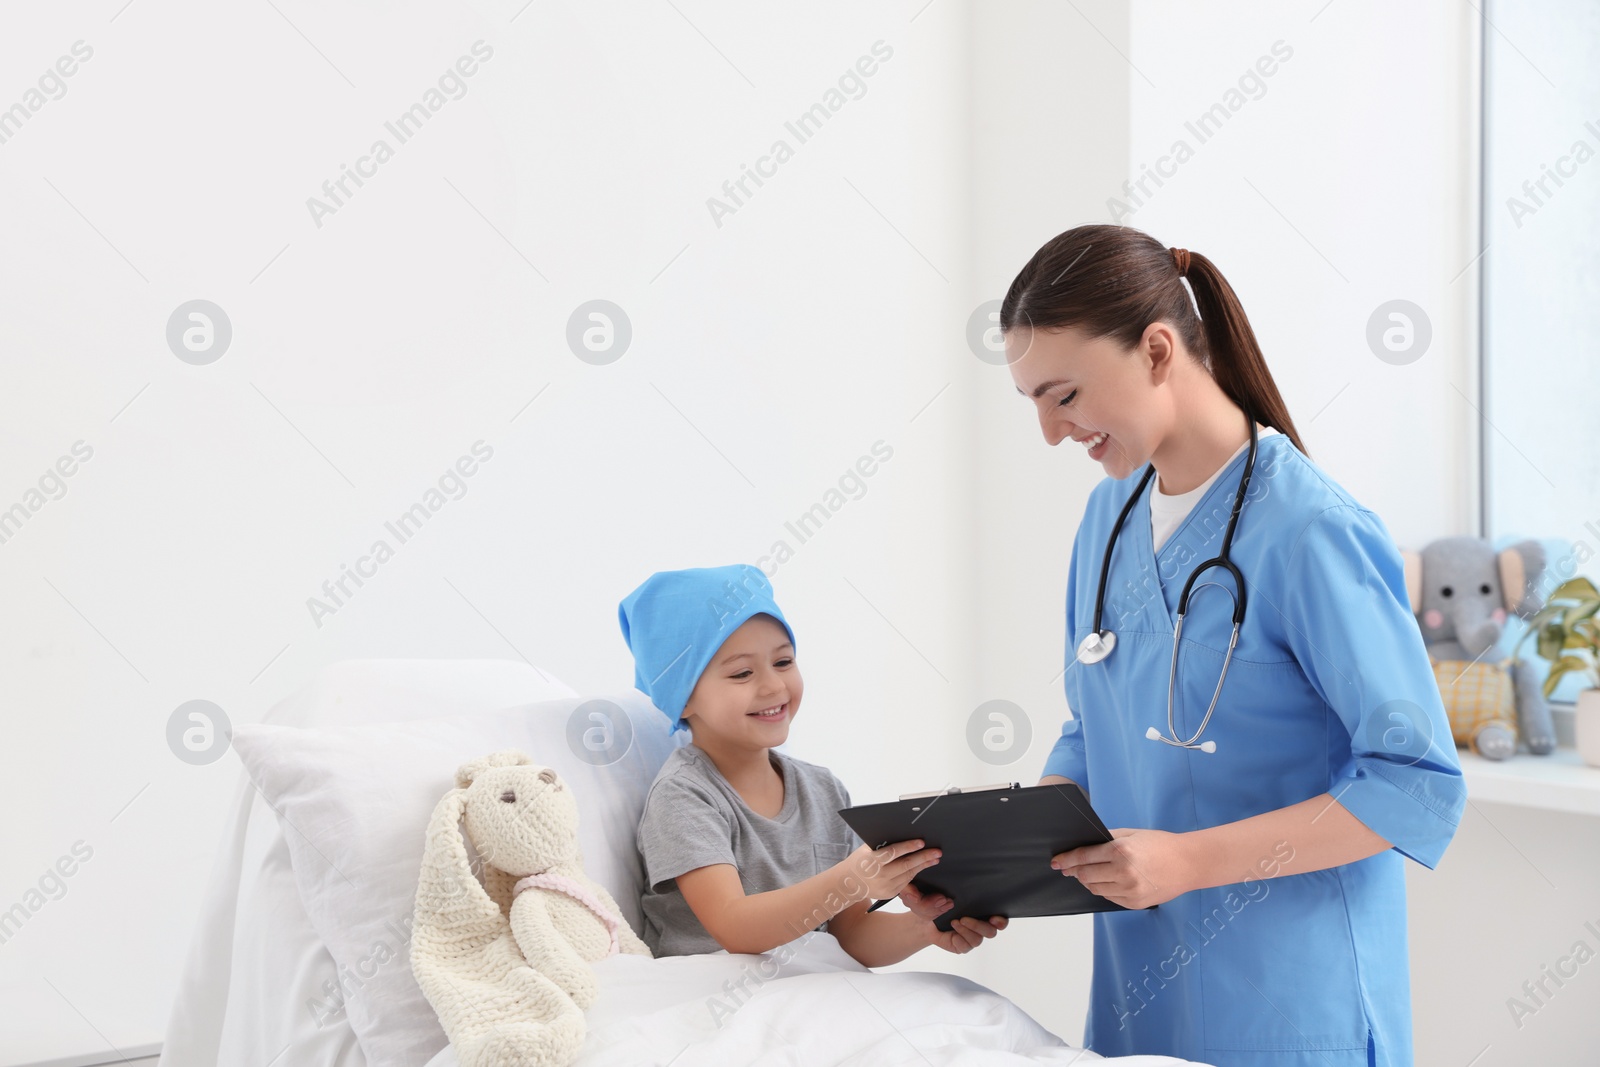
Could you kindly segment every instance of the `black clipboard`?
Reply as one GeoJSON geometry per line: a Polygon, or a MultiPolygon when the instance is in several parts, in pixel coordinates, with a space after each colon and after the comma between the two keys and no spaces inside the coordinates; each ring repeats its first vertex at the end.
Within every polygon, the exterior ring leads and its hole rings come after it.
{"type": "Polygon", "coordinates": [[[955,905],[934,921],[937,929],[948,932],[955,918],[1001,916],[1013,918],[1130,910],[1095,894],[1049,865],[1052,856],[1070,849],[1113,839],[1077,784],[1019,785],[1008,785],[907,796],[897,801],[840,808],[839,814],[864,842],[876,849],[901,840],[919,839],[943,852],[940,861],[911,880],[920,892],[947,895],[955,905]]]}

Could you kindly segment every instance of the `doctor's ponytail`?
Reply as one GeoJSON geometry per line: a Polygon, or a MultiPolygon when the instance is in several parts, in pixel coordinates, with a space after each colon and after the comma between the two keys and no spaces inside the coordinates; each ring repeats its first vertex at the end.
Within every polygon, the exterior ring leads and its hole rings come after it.
{"type": "Polygon", "coordinates": [[[1282,432],[1302,454],[1307,454],[1237,296],[1216,266],[1205,256],[1182,249],[1169,250],[1151,236],[1131,227],[1094,223],[1063,232],[1042,246],[1016,276],[1002,302],[999,324],[1003,333],[1019,326],[1035,329],[1076,328],[1091,338],[1111,338],[1129,350],[1140,341],[1148,324],[1160,320],[1172,324],[1190,353],[1206,368],[1226,396],[1258,421],[1282,432]],[[1188,277],[1188,291],[1180,278],[1188,277]]]}

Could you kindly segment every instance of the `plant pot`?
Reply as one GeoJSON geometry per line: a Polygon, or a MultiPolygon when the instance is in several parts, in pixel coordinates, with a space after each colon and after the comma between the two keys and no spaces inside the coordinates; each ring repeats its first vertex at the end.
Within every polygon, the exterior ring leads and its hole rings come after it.
{"type": "Polygon", "coordinates": [[[1574,727],[1576,746],[1583,761],[1591,766],[1600,768],[1600,688],[1585,688],[1578,693],[1575,708],[1575,722],[1574,727]]]}

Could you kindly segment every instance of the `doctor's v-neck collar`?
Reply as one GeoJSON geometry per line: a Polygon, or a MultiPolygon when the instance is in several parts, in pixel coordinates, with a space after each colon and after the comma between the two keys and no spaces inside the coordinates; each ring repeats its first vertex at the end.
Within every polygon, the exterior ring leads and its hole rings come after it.
{"type": "MultiPolygon", "coordinates": [[[[1130,524],[1136,524],[1144,561],[1154,566],[1158,581],[1165,581],[1161,565],[1198,515],[1221,493],[1225,494],[1220,519],[1221,524],[1214,539],[1214,546],[1202,556],[1207,560],[1220,551],[1221,539],[1248,453],[1248,441],[1242,449],[1229,458],[1211,477],[1209,482],[1165,541],[1159,551],[1155,549],[1152,522],[1152,501],[1160,475],[1152,475],[1151,480],[1129,519],[1130,524]]],[[[1270,438],[1282,437],[1281,431],[1262,426],[1257,435],[1256,469],[1252,477],[1252,487],[1262,475],[1262,458],[1266,450],[1278,446],[1268,443],[1270,438]]],[[[1200,563],[1202,557],[1197,557],[1181,572],[1185,580],[1189,570],[1200,563]]],[[[1250,510],[1250,501],[1247,497],[1240,519],[1250,510]]]]}

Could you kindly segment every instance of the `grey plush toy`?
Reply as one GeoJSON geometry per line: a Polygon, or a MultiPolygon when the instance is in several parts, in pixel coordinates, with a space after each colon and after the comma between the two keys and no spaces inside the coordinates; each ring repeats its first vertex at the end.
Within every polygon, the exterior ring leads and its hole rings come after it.
{"type": "Polygon", "coordinates": [[[1420,552],[1403,552],[1408,593],[1438,680],[1456,744],[1470,746],[1487,759],[1504,760],[1516,752],[1519,731],[1531,754],[1546,755],[1556,746],[1551,714],[1531,665],[1525,659],[1489,658],[1501,639],[1508,612],[1525,618],[1538,610],[1543,602],[1538,586],[1545,567],[1545,553],[1538,541],[1524,540],[1497,553],[1484,539],[1453,536],[1432,542],[1420,552]]]}

